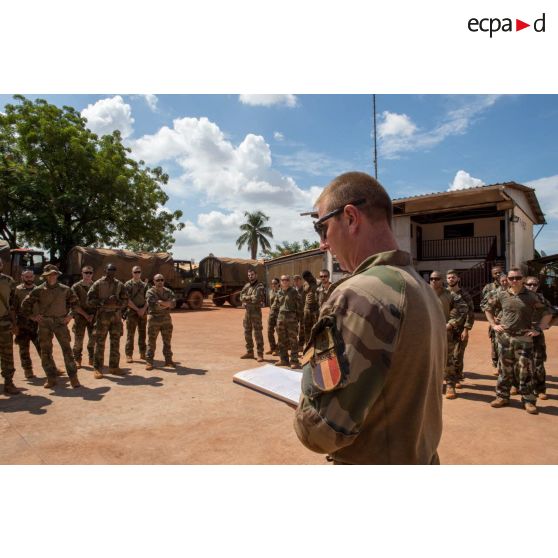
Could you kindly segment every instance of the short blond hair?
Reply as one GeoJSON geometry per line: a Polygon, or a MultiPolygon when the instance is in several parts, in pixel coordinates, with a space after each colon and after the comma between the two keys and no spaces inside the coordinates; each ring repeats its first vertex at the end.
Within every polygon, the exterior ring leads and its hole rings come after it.
{"type": "Polygon", "coordinates": [[[342,174],[335,178],[323,191],[316,201],[316,205],[326,201],[326,212],[339,208],[361,199],[367,200],[364,204],[357,206],[359,210],[368,217],[371,222],[385,220],[391,228],[393,209],[391,199],[382,185],[374,178],[366,173],[354,171],[342,174]]]}

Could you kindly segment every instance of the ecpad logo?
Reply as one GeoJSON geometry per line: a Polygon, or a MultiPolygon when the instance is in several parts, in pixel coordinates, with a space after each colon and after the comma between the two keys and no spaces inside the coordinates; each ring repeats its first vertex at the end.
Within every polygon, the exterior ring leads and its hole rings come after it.
{"type": "MultiPolygon", "coordinates": [[[[471,18],[468,22],[468,29],[472,32],[488,32],[491,39],[493,34],[500,31],[503,32],[514,32],[512,18],[484,18],[480,19],[476,18],[471,18]]],[[[545,13],[543,13],[541,17],[535,20],[533,24],[533,28],[535,32],[545,32],[545,13]]],[[[515,32],[520,31],[528,27],[532,25],[519,19],[515,19],[515,32]]]]}

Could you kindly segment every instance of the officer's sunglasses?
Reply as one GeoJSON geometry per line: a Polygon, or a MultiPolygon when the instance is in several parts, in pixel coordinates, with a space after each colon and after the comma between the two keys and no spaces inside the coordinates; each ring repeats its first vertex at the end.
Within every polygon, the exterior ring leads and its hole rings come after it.
{"type": "Polygon", "coordinates": [[[524,278],[522,277],[524,276],[508,276],[508,280],[511,281],[518,281],[524,278]]]}
{"type": "Polygon", "coordinates": [[[360,199],[353,202],[350,202],[340,207],[329,212],[313,223],[315,231],[316,231],[322,241],[325,241],[327,237],[327,226],[323,225],[325,221],[343,212],[346,206],[349,205],[357,206],[365,203],[367,199],[360,199]]]}
{"type": "Polygon", "coordinates": [[[526,283],[525,285],[529,287],[537,287],[538,285],[538,283],[526,283]]]}

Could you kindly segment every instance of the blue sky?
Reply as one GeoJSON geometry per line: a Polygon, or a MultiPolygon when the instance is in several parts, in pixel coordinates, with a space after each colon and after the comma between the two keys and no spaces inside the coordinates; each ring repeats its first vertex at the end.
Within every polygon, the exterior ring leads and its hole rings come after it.
{"type": "MultiPolygon", "coordinates": [[[[177,236],[174,252],[178,257],[199,259],[211,252],[221,255],[246,256],[248,251],[239,252],[234,243],[244,212],[260,209],[269,215],[275,241],[315,239],[310,219],[297,217],[299,212],[309,210],[320,189],[336,175],[347,170],[362,170],[373,173],[372,137],[372,97],[368,95],[140,95],[109,94],[103,95],[40,95],[56,105],[70,105],[83,112],[92,130],[102,134],[118,128],[136,157],[144,159],[150,166],[161,165],[171,177],[167,190],[170,197],[168,208],[183,210],[186,227],[177,236]]],[[[376,97],[379,140],[379,178],[393,198],[512,180],[535,187],[548,224],[537,239],[537,247],[550,254],[558,251],[558,95],[380,95],[376,97]]],[[[0,94],[0,108],[12,98],[0,94]]]]}

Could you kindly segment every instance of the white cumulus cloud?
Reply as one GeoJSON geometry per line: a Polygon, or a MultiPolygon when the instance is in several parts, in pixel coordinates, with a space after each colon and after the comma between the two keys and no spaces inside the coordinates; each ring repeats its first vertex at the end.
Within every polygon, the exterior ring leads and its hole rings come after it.
{"type": "Polygon", "coordinates": [[[277,141],[282,141],[284,140],[284,136],[281,132],[275,131],[273,135],[274,139],[277,141]]]}
{"type": "Polygon", "coordinates": [[[156,112],[158,108],[158,99],[156,95],[152,94],[147,94],[142,96],[147,104],[151,111],[156,112]]]}
{"type": "Polygon", "coordinates": [[[111,134],[114,130],[119,130],[123,138],[128,138],[133,132],[134,119],[132,113],[130,105],[124,102],[123,98],[119,95],[113,97],[102,99],[93,104],[89,104],[86,108],[81,111],[81,116],[87,119],[87,127],[95,133],[99,135],[111,134]]]}
{"type": "Polygon", "coordinates": [[[458,170],[452,182],[449,187],[449,191],[452,191],[476,187],[484,186],[486,184],[481,179],[472,177],[469,173],[463,170],[458,170]]]}
{"type": "Polygon", "coordinates": [[[380,124],[378,128],[378,134],[380,138],[385,138],[391,136],[397,136],[406,137],[410,136],[416,132],[417,128],[410,118],[405,114],[390,113],[389,111],[383,111],[380,124]]]}
{"type": "Polygon", "coordinates": [[[298,106],[298,100],[296,96],[291,94],[243,94],[239,96],[239,101],[244,104],[255,106],[271,106],[275,105],[286,106],[292,108],[298,106]]]}

